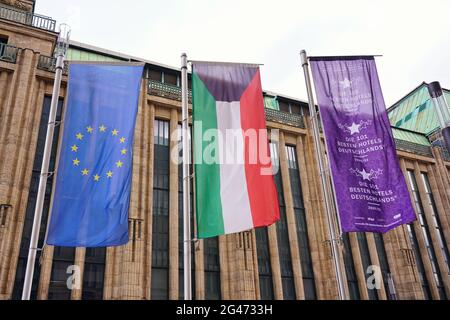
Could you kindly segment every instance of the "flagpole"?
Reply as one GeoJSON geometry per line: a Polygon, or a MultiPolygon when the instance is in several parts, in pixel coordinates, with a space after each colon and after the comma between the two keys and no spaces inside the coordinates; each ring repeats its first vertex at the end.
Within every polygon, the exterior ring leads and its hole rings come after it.
{"type": "Polygon", "coordinates": [[[192,300],[191,260],[191,230],[190,223],[191,219],[190,204],[190,183],[189,160],[190,151],[189,140],[189,123],[188,100],[188,87],[187,64],[187,56],[185,52],[181,56],[181,69],[182,91],[182,131],[183,153],[183,216],[184,250],[184,300],[192,300]]]}
{"type": "Polygon", "coordinates": [[[65,53],[67,49],[70,35],[70,28],[65,24],[60,24],[60,31],[56,45],[56,58],[55,75],[48,123],[43,158],[41,168],[39,184],[33,223],[26,269],[22,294],[22,300],[29,300],[31,295],[32,283],[34,273],[36,254],[39,249],[38,244],[45,194],[47,179],[49,175],[48,169],[51,155],[56,116],[60,90],[62,74],[64,66],[65,53]]]}
{"type": "Polygon", "coordinates": [[[343,272],[340,263],[338,242],[341,240],[336,235],[335,227],[333,223],[334,219],[333,220],[332,203],[333,199],[327,187],[328,183],[326,178],[325,171],[318,121],[315,106],[309,70],[309,66],[306,51],[302,50],[300,53],[302,66],[304,73],[308,98],[310,115],[312,120],[313,134],[320,174],[324,196],[327,221],[331,246],[332,255],[334,262],[334,266],[336,277],[338,284],[339,300],[346,300],[343,272]]]}

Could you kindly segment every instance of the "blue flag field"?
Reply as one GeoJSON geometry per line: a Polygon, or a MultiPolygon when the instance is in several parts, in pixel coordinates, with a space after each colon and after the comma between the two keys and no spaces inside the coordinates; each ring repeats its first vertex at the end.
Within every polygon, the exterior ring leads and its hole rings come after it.
{"type": "Polygon", "coordinates": [[[59,152],[60,156],[57,168],[56,183],[47,240],[48,245],[76,247],[99,247],[124,245],[128,242],[128,213],[130,198],[132,174],[132,152],[133,140],[143,66],[130,64],[96,64],[74,63],[70,65],[68,99],[65,113],[63,139],[59,152]]]}

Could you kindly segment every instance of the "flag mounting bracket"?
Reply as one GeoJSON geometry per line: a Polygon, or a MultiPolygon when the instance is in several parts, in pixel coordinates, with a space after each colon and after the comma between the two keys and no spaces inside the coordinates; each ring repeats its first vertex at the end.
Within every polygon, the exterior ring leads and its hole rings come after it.
{"type": "Polygon", "coordinates": [[[31,247],[28,249],[38,251],[43,251],[43,248],[35,247],[31,247]]]}
{"type": "Polygon", "coordinates": [[[62,121],[52,121],[54,122],[49,122],[48,125],[54,125],[54,127],[60,126],[62,123],[62,121]]]}
{"type": "Polygon", "coordinates": [[[51,171],[53,172],[45,172],[41,173],[41,176],[47,176],[47,178],[48,178],[54,175],[55,173],[55,171],[51,171]]]}
{"type": "Polygon", "coordinates": [[[325,240],[323,241],[324,245],[328,245],[332,243],[337,243],[335,244],[341,245],[343,242],[341,237],[337,238],[336,238],[329,240],[325,240]]]}
{"type": "Polygon", "coordinates": [[[264,66],[264,64],[258,63],[246,63],[228,62],[210,61],[189,60],[187,60],[187,61],[187,62],[192,64],[193,63],[208,64],[212,64],[231,65],[241,65],[258,66],[264,66]]]}
{"type": "Polygon", "coordinates": [[[379,54],[375,54],[373,55],[351,55],[333,56],[307,56],[308,61],[309,60],[320,59],[333,59],[337,58],[342,59],[348,58],[352,59],[363,58],[378,57],[382,57],[384,56],[379,54]]]}
{"type": "Polygon", "coordinates": [[[193,179],[195,177],[195,173],[193,173],[183,178],[184,179],[193,179]]]}

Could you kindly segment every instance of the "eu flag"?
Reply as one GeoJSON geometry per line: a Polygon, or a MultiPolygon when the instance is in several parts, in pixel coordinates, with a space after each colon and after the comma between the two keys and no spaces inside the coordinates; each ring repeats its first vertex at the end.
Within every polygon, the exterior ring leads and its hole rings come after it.
{"type": "Polygon", "coordinates": [[[76,247],[98,247],[122,245],[128,243],[128,219],[132,174],[132,152],[133,140],[143,66],[134,64],[99,64],[71,63],[69,70],[69,85],[62,143],[60,147],[55,189],[47,240],[48,245],[76,247]]]}

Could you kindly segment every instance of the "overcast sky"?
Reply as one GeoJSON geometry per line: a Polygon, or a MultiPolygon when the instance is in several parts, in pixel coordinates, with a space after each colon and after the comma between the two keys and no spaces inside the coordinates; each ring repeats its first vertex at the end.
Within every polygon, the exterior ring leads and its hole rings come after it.
{"type": "Polygon", "coordinates": [[[51,16],[59,23],[68,23],[72,28],[72,39],[81,42],[178,67],[181,53],[186,51],[188,59],[262,63],[262,80],[264,89],[299,98],[306,99],[303,76],[300,67],[299,51],[304,48],[309,55],[348,55],[379,54],[384,55],[376,61],[387,106],[391,105],[422,82],[440,81],[443,87],[450,88],[450,0],[407,1],[399,0],[343,0],[337,1],[327,0],[298,1],[277,0],[273,1],[259,0],[166,0],[162,1],[144,0],[37,0],[36,13],[51,16]]]}

